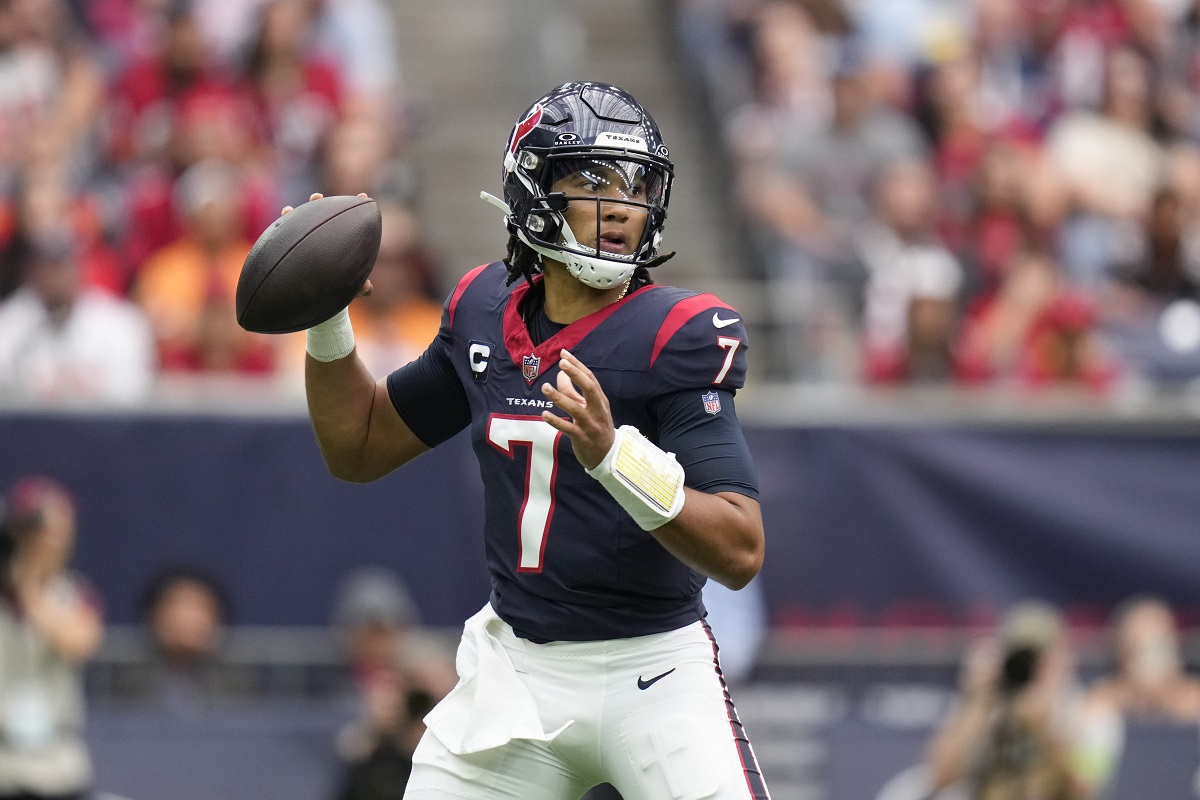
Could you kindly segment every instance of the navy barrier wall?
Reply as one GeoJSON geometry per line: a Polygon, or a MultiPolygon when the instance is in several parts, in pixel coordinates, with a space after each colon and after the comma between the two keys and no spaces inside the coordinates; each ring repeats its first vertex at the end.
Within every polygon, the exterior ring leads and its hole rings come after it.
{"type": "Polygon", "coordinates": [[[1032,596],[1052,601],[1086,619],[1102,620],[1110,606],[1134,593],[1155,592],[1172,601],[1186,624],[1200,623],[1200,436],[1195,430],[1124,426],[1118,429],[993,426],[814,428],[753,432],[752,442],[764,489],[762,500],[769,538],[765,580],[776,622],[798,610],[842,609],[857,612],[868,622],[936,622],[939,608],[964,617],[1032,596]]]}
{"type": "MultiPolygon", "coordinates": [[[[1164,595],[1193,623],[1200,605],[1200,431],[1191,429],[893,425],[774,428],[750,426],[748,434],[760,473],[769,549],[762,579],[774,621],[804,620],[832,609],[850,609],[865,622],[885,621],[905,609],[932,608],[959,614],[1033,595],[1075,608],[1106,609],[1131,593],[1151,591],[1164,595]]],[[[369,563],[390,566],[408,581],[428,624],[456,625],[485,602],[489,591],[482,550],[482,494],[475,463],[464,435],[374,485],[349,485],[328,477],[305,418],[9,412],[0,416],[0,485],[34,471],[53,475],[74,491],[81,515],[76,565],[99,588],[110,622],[135,622],[141,588],[164,565],[182,563],[205,566],[227,581],[239,624],[318,625],[327,623],[336,582],[348,569],[369,563]]]]}
{"type": "Polygon", "coordinates": [[[144,585],[167,564],[202,566],[227,582],[235,623],[277,625],[326,625],[338,581],[346,571],[369,563],[390,566],[408,581],[427,624],[458,624],[488,599],[488,581],[482,553],[482,489],[466,438],[460,438],[423,456],[405,471],[370,485],[347,484],[328,476],[306,418],[138,417],[29,414],[0,417],[0,484],[6,487],[30,471],[51,474],[72,489],[78,505],[79,529],[75,565],[99,590],[110,622],[134,622],[144,585]]]}

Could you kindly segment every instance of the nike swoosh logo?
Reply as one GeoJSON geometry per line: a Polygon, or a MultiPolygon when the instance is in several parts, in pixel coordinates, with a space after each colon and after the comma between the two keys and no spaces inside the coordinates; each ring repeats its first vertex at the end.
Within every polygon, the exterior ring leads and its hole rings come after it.
{"type": "Polygon", "coordinates": [[[643,680],[640,675],[637,682],[639,690],[645,690],[655,683],[675,671],[675,667],[648,680],[643,680]]]}
{"type": "Polygon", "coordinates": [[[723,319],[719,317],[719,312],[714,312],[714,315],[712,319],[713,325],[717,328],[723,328],[740,321],[740,318],[735,317],[728,319],[723,319]]]}

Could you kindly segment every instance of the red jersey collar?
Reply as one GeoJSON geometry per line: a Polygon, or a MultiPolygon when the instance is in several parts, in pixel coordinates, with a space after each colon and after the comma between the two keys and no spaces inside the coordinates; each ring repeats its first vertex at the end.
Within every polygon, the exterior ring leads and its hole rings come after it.
{"type": "MultiPolygon", "coordinates": [[[[570,324],[538,345],[534,345],[520,313],[520,305],[531,287],[531,283],[523,282],[512,290],[504,312],[503,331],[505,345],[514,364],[521,368],[527,383],[532,384],[558,362],[561,349],[572,350],[598,326],[641,291],[656,287],[652,284],[641,287],[617,301],[594,312],[570,324]]],[[[542,276],[534,276],[534,282],[539,283],[543,280],[542,276]]]]}

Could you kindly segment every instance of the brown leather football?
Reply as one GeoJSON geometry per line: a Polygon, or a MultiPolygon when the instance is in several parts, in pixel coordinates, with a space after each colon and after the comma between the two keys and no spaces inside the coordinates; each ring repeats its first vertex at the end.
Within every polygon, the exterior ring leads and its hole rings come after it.
{"type": "Polygon", "coordinates": [[[372,199],[354,196],[330,196],[303,204],[269,225],[245,257],[236,292],[236,311],[238,323],[246,330],[263,333],[288,333],[306,329],[330,318],[347,306],[360,290],[372,270],[379,250],[382,228],[380,211],[372,199]]]}

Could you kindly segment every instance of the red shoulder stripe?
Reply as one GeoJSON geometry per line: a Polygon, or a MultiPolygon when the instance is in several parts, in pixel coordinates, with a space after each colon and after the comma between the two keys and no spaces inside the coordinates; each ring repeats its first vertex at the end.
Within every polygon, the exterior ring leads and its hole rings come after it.
{"type": "Polygon", "coordinates": [[[490,265],[485,264],[472,269],[461,278],[450,298],[448,310],[448,319],[450,328],[452,329],[456,307],[462,295],[473,280],[484,270],[490,265]]]}
{"type": "Polygon", "coordinates": [[[650,361],[651,368],[661,351],[676,332],[700,311],[715,308],[734,309],[709,292],[687,298],[676,304],[669,312],[659,328],[654,344],[650,361]]]}

